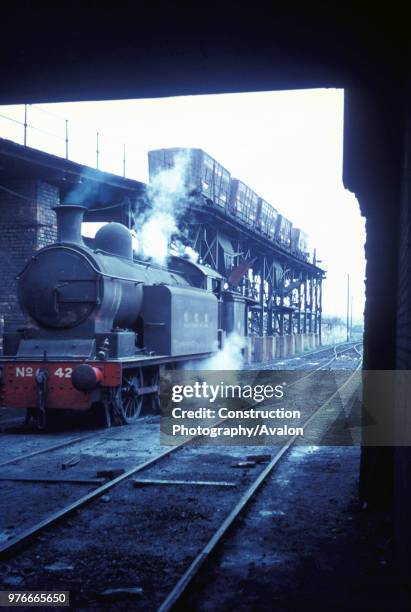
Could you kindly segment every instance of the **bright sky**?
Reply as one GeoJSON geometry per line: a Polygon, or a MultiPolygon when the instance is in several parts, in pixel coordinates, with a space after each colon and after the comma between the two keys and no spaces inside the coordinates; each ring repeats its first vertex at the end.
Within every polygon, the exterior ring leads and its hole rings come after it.
{"type": "MultiPolygon", "coordinates": [[[[294,224],[308,233],[311,249],[317,248],[317,257],[327,270],[327,279],[324,284],[323,303],[325,313],[345,317],[347,274],[350,273],[354,319],[362,320],[364,304],[364,257],[365,223],[354,195],[344,189],[342,182],[343,115],[344,90],[326,89],[197,96],[139,100],[46,104],[28,107],[28,123],[50,134],[30,129],[27,144],[64,156],[65,118],[69,120],[69,158],[95,167],[96,161],[96,131],[100,132],[100,169],[122,174],[123,143],[126,143],[126,177],[148,181],[147,150],[168,147],[194,147],[203,149],[291,220],[294,224]]],[[[22,126],[0,117],[0,136],[22,142],[22,126]]],[[[24,115],[23,107],[0,107],[0,113],[21,121],[24,115]]]]}

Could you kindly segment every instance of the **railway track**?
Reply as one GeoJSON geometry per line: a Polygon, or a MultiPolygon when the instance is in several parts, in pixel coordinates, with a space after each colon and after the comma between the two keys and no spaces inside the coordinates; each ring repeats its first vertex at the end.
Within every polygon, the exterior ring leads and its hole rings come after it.
{"type": "MultiPolygon", "coordinates": [[[[194,559],[190,565],[158,608],[158,612],[167,612],[174,608],[183,597],[205,563],[224,539],[230,529],[238,519],[247,506],[256,495],[258,491],[281,460],[300,437],[299,435],[294,435],[283,445],[264,469],[248,487],[229,514],[213,534],[204,547],[194,559]]],[[[351,375],[304,423],[304,430],[309,425],[325,407],[330,405],[334,398],[337,398],[346,387],[352,382],[358,371],[362,366],[361,360],[351,375]]],[[[352,348],[361,356],[358,345],[352,348]]]]}
{"type": "MultiPolygon", "coordinates": [[[[123,482],[154,466],[159,466],[164,459],[176,454],[180,450],[189,446],[195,438],[191,438],[180,444],[159,453],[145,461],[141,461],[114,478],[110,479],[61,508],[51,511],[34,524],[11,537],[0,545],[0,557],[5,558],[12,556],[17,550],[60,520],[65,518],[103,495],[123,482]]],[[[270,462],[251,484],[236,503],[233,509],[209,541],[207,545],[185,573],[162,605],[161,610],[167,610],[180,598],[204,562],[221,540],[227,531],[287,451],[297,440],[298,436],[292,438],[278,451],[270,462]]],[[[91,434],[66,441],[26,455],[2,463],[0,467],[13,464],[32,457],[50,453],[90,439],[94,436],[91,434]]],[[[360,356],[359,345],[353,345],[336,351],[333,358],[308,373],[291,384],[295,386],[329,365],[341,355],[349,351],[353,351],[360,356]]],[[[314,414],[310,416],[304,426],[307,426],[326,403],[331,401],[347,385],[361,365],[359,362],[354,372],[344,384],[327,399],[314,414]]],[[[198,481],[194,484],[224,484],[220,482],[204,482],[198,481]]],[[[100,436],[104,438],[105,431],[100,436]]],[[[155,479],[151,481],[155,484],[155,479]]]]}
{"type": "Polygon", "coordinates": [[[93,433],[64,440],[62,442],[33,451],[28,452],[18,456],[11,458],[0,463],[0,468],[10,465],[14,465],[23,461],[31,458],[37,456],[49,453],[69,446],[73,446],[79,443],[86,441],[90,439],[94,439],[99,436],[103,437],[106,432],[105,430],[99,434],[95,432],[93,433]]]}
{"type": "MultiPolygon", "coordinates": [[[[305,369],[307,366],[306,360],[310,360],[320,355],[328,352],[333,353],[336,358],[337,356],[337,348],[347,348],[347,343],[341,343],[341,344],[323,347],[322,348],[307,352],[295,357],[285,359],[280,361],[276,360],[267,364],[259,365],[260,364],[247,365],[245,369],[255,370],[262,369],[272,369],[276,366],[282,366],[278,369],[305,369]]],[[[16,414],[13,416],[7,417],[3,417],[0,414],[0,433],[8,433],[6,427],[15,427],[22,423],[22,417],[16,414]]],[[[348,343],[348,347],[352,346],[353,343],[348,343]]]]}
{"type": "MultiPolygon", "coordinates": [[[[89,434],[76,436],[67,440],[33,451],[28,452],[2,462],[0,462],[0,468],[18,463],[32,457],[44,454],[70,446],[73,446],[87,440],[100,437],[104,439],[109,434],[107,429],[102,429],[89,434]]],[[[309,371],[309,375],[328,367],[338,359],[341,355],[354,350],[360,357],[362,353],[357,349],[362,345],[358,343],[350,343],[348,347],[346,343],[318,350],[303,356],[306,357],[327,352],[332,352],[333,357],[324,363],[320,364],[314,369],[309,371]],[[341,347],[340,351],[337,350],[341,347]]],[[[117,431],[124,427],[126,431],[130,429],[130,425],[121,425],[114,429],[117,431]]],[[[307,367],[304,363],[293,369],[299,370],[303,370],[307,367]]],[[[0,434],[1,436],[10,435],[7,431],[0,434]]]]}
{"type": "MultiPolygon", "coordinates": [[[[332,357],[330,361],[331,363],[344,353],[354,349],[354,346],[359,346],[359,343],[353,342],[346,342],[339,344],[325,347],[299,355],[294,357],[281,360],[277,360],[264,365],[261,369],[266,370],[274,369],[295,370],[303,370],[312,368],[312,366],[319,365],[316,359],[326,358],[327,353],[331,353],[332,357]]],[[[258,366],[251,368],[254,369],[259,369],[258,366]]]]}
{"type": "MultiPolygon", "coordinates": [[[[75,436],[52,445],[22,454],[0,462],[0,468],[16,464],[31,458],[56,451],[85,442],[89,440],[103,440],[111,435],[109,430],[103,429],[85,435],[75,436]]],[[[359,357],[362,357],[359,348],[362,345],[357,343],[351,344],[347,347],[345,342],[340,345],[324,348],[314,353],[333,352],[333,357],[324,363],[319,365],[302,378],[306,378],[312,376],[317,372],[327,368],[344,354],[352,351],[356,352],[359,357]],[[342,350],[338,351],[341,346],[342,350]]],[[[139,427],[139,425],[134,426],[126,425],[122,425],[115,428],[116,433],[122,429],[130,432],[130,427],[139,427]]],[[[300,370],[304,368],[306,364],[302,364],[296,369],[300,370]]]]}

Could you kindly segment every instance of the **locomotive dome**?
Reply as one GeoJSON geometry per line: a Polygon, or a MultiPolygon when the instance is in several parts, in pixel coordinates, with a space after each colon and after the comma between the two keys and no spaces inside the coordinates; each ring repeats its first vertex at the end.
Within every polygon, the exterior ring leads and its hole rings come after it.
{"type": "Polygon", "coordinates": [[[95,250],[100,250],[104,252],[129,259],[132,259],[133,255],[132,244],[132,238],[130,232],[122,223],[110,222],[105,225],[98,230],[95,236],[94,245],[95,250]]]}

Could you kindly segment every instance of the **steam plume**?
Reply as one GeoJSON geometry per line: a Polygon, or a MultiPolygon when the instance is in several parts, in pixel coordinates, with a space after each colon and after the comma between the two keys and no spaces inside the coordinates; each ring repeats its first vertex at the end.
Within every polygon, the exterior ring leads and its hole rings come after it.
{"type": "Polygon", "coordinates": [[[210,358],[203,364],[201,369],[208,370],[213,370],[217,371],[221,370],[240,370],[243,365],[243,358],[241,350],[244,346],[244,338],[234,332],[227,336],[223,348],[210,358]]]}
{"type": "Polygon", "coordinates": [[[88,208],[94,204],[96,200],[103,204],[110,202],[110,192],[107,190],[102,182],[102,177],[105,174],[93,168],[85,168],[81,174],[78,184],[74,185],[73,187],[63,199],[63,204],[80,204],[88,208]]]}
{"type": "Polygon", "coordinates": [[[184,244],[181,240],[177,239],[172,242],[170,251],[172,255],[183,257],[187,259],[193,263],[199,263],[199,253],[190,246],[184,244]]]}
{"type": "Polygon", "coordinates": [[[226,339],[223,348],[210,358],[203,360],[192,362],[188,362],[184,368],[185,370],[216,371],[225,371],[229,370],[236,371],[243,369],[243,357],[241,351],[245,344],[244,338],[233,331],[226,339]]]}
{"type": "Polygon", "coordinates": [[[189,162],[189,154],[176,156],[173,167],[162,170],[155,175],[148,186],[148,194],[151,206],[146,213],[135,218],[135,226],[138,244],[138,249],[143,256],[149,258],[161,265],[165,265],[172,236],[178,233],[177,222],[186,209],[189,202],[188,190],[186,184],[187,167],[189,162]]]}

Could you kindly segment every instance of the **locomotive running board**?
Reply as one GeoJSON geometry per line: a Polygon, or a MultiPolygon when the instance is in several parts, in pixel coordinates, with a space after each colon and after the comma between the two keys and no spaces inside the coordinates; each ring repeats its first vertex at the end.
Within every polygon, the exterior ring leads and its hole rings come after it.
{"type": "MultiPolygon", "coordinates": [[[[88,363],[95,361],[101,363],[110,363],[121,364],[125,367],[136,367],[148,365],[159,365],[169,363],[187,361],[196,361],[200,359],[206,359],[211,357],[216,353],[202,353],[204,354],[186,355],[179,355],[175,356],[165,355],[147,356],[147,355],[127,357],[115,359],[110,358],[103,362],[100,360],[92,360],[85,358],[80,359],[75,357],[56,358],[56,357],[46,359],[46,363],[79,363],[79,361],[85,361],[88,363]]],[[[5,363],[16,363],[29,361],[35,363],[45,363],[44,359],[37,356],[33,357],[18,358],[17,356],[0,356],[0,364],[5,363]]]]}

